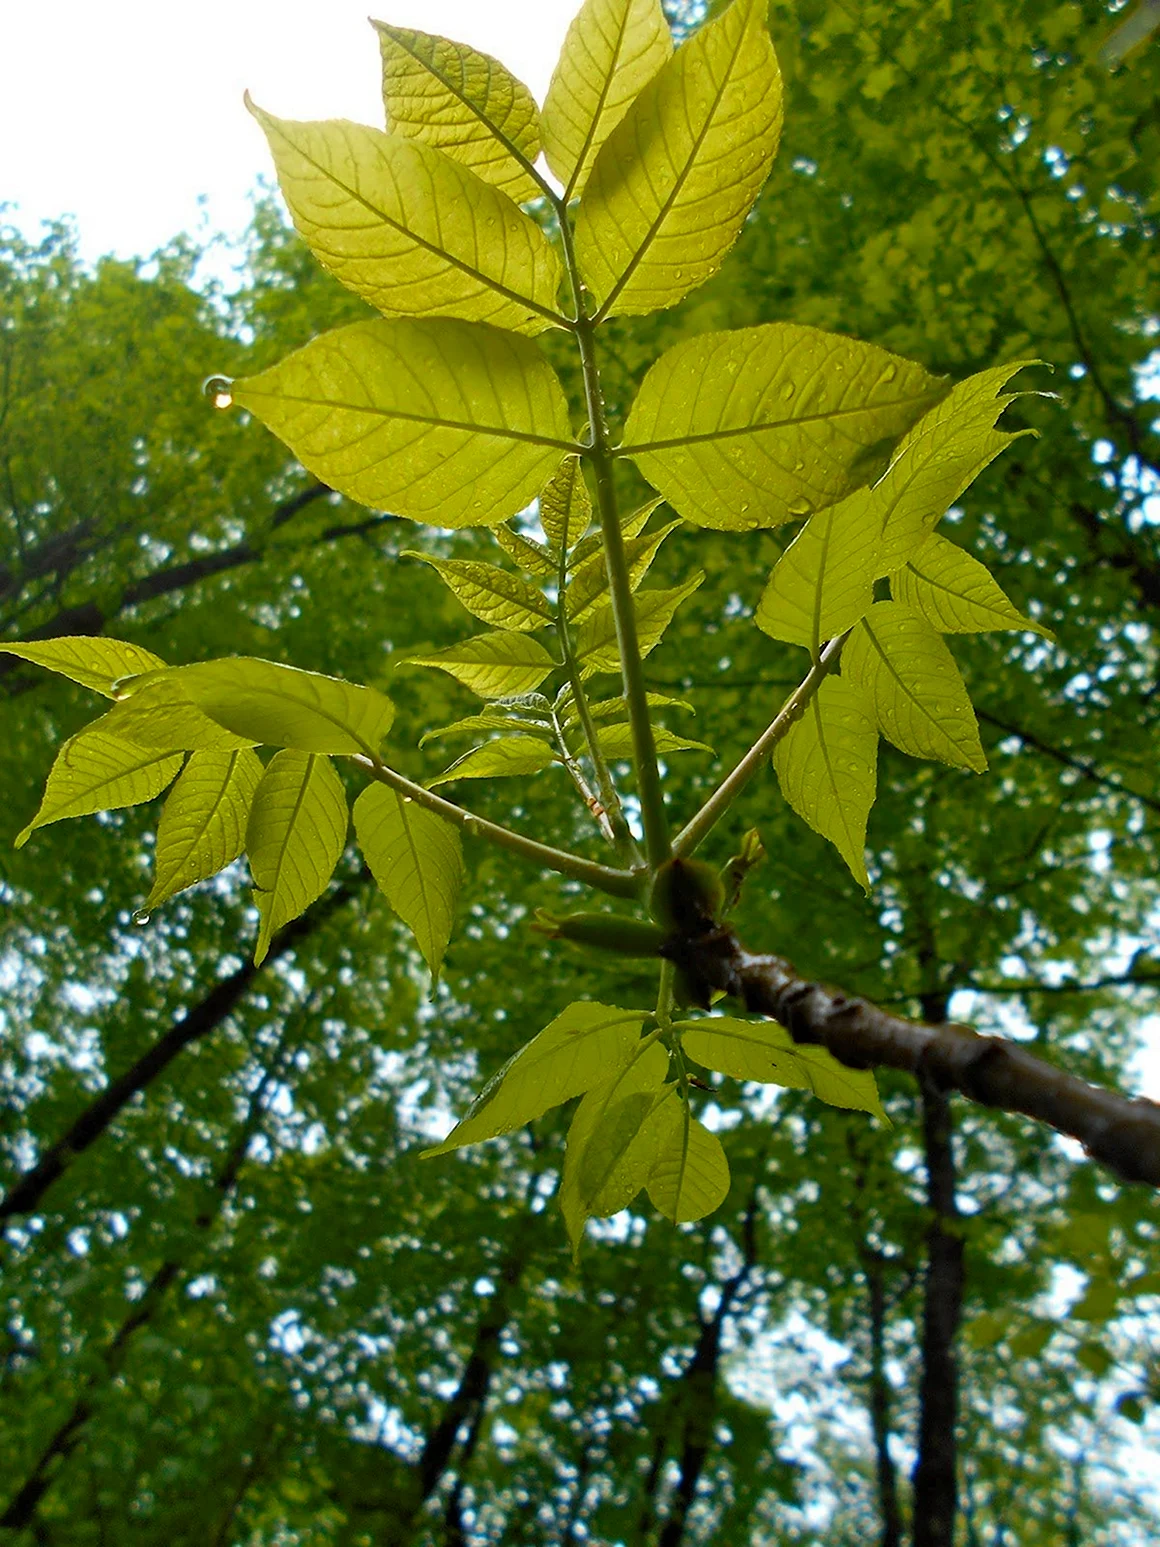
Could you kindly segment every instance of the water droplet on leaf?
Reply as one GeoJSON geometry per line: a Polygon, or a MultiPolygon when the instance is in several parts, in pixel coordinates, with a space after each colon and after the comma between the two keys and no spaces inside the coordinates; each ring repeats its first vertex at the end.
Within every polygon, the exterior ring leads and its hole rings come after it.
{"type": "Polygon", "coordinates": [[[787,507],[791,515],[796,516],[807,516],[811,514],[813,509],[812,502],[807,498],[803,496],[795,499],[789,503],[787,507]]]}
{"type": "Polygon", "coordinates": [[[232,406],[233,399],[232,394],[233,379],[220,375],[212,375],[204,380],[202,389],[205,397],[210,400],[215,408],[224,410],[232,406]]]}
{"type": "Polygon", "coordinates": [[[793,397],[796,389],[794,382],[788,381],[783,385],[782,392],[783,399],[788,400],[793,397]]]}
{"type": "Polygon", "coordinates": [[[149,924],[151,915],[146,910],[136,910],[132,916],[132,921],[134,925],[141,927],[145,926],[149,924]]]}
{"type": "Polygon", "coordinates": [[[880,384],[886,384],[892,382],[895,378],[897,374],[897,367],[891,363],[883,370],[880,380],[880,384]]]}

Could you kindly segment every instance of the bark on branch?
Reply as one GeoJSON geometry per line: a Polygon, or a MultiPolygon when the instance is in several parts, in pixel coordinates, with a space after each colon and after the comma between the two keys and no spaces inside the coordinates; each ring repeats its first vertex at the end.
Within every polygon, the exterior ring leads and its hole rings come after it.
{"type": "Polygon", "coordinates": [[[682,971],[690,999],[705,1006],[713,990],[739,999],[749,1011],[778,1020],[798,1043],[823,1047],[850,1068],[894,1068],[914,1075],[943,1091],[957,1090],[980,1105],[1030,1116],[1081,1142],[1088,1154],[1125,1180],[1160,1187],[1160,1105],[1144,1098],[1131,1099],[1066,1073],[1013,1042],[953,1023],[935,1026],[908,1020],[837,989],[803,979],[784,957],[750,953],[729,929],[712,927],[695,936],[673,936],[661,949],[682,971]]]}

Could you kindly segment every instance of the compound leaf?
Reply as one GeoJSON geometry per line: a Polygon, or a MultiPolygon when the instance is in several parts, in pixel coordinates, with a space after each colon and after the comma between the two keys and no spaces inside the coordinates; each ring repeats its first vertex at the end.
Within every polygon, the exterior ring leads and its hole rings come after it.
{"type": "Polygon", "coordinates": [[[855,878],[866,891],[870,890],[864,855],[866,824],[876,793],[877,726],[857,692],[844,680],[830,675],[825,678],[800,719],[776,747],[773,760],[783,794],[789,805],[807,824],[836,846],[855,878]]]}
{"type": "Polygon", "coordinates": [[[669,348],[649,370],[630,413],[621,453],[631,455],[646,479],[660,491],[678,513],[695,524],[728,531],[772,526],[830,505],[881,474],[899,437],[947,393],[947,383],[919,366],[873,345],[806,326],[777,322],[735,331],[706,333],[669,348]]]}
{"type": "Polygon", "coordinates": [[[232,399],[262,420],[316,477],[358,502],[440,526],[495,525],[529,505],[571,445],[566,401],[556,375],[533,342],[486,326],[447,319],[362,321],[321,336],[264,373],[233,383],[232,399]]]}
{"type": "MultiPolygon", "coordinates": [[[[632,734],[630,725],[622,722],[600,729],[598,735],[600,747],[607,757],[629,759],[633,754],[632,734]]],[[[715,749],[703,742],[682,737],[661,726],[654,726],[653,733],[655,749],[658,754],[668,754],[688,750],[693,750],[711,753],[715,749]]]]}
{"type": "Polygon", "coordinates": [[[544,150],[548,165],[564,187],[565,201],[582,192],[597,153],[641,90],[673,54],[671,34],[659,0],[587,0],[571,24],[545,100],[541,121],[544,150]]]}
{"type": "Polygon", "coordinates": [[[1018,612],[982,563],[937,533],[933,533],[904,567],[891,576],[891,596],[928,620],[939,632],[972,633],[996,630],[1029,630],[1052,640],[1051,631],[1018,612]]]}
{"type": "Polygon", "coordinates": [[[736,237],[776,155],[782,119],[781,79],[766,23],[767,0],[736,0],[722,16],[705,26],[669,60],[643,89],[605,141],[591,171],[576,227],[577,261],[586,283],[599,304],[598,316],[648,313],[673,304],[717,270],[736,237]]]}
{"type": "Polygon", "coordinates": [[[587,531],[592,519],[592,508],[578,456],[567,456],[539,495],[539,516],[546,536],[555,549],[561,552],[568,550],[587,531]]]}
{"type": "Polygon", "coordinates": [[[437,980],[454,921],[455,909],[464,874],[460,836],[452,825],[382,785],[374,784],[361,791],[352,810],[357,840],[376,882],[394,910],[411,929],[433,976],[437,980]]]}
{"type": "Polygon", "coordinates": [[[109,698],[114,697],[114,685],[122,678],[166,666],[162,659],[138,645],[97,636],[66,636],[43,641],[0,644],[0,654],[9,654],[59,674],[80,685],[109,698]]]}
{"type": "Polygon", "coordinates": [[[463,755],[438,776],[428,781],[431,788],[463,778],[501,777],[536,774],[558,761],[548,744],[532,735],[519,734],[506,736],[475,748],[463,755]]]}
{"type": "Polygon", "coordinates": [[[481,698],[492,699],[533,691],[555,668],[555,663],[543,644],[526,634],[506,630],[477,636],[426,656],[413,656],[402,664],[437,668],[447,672],[481,698]]]}
{"type": "Polygon", "coordinates": [[[660,1212],[676,1225],[704,1218],[724,1202],[730,1188],[730,1169],[719,1138],[693,1116],[686,1100],[666,1103],[664,1124],[655,1161],[647,1180],[648,1195],[660,1212]]]}
{"type": "Polygon", "coordinates": [[[345,845],[348,826],[347,804],[342,782],[326,757],[297,749],[278,751],[267,767],[254,794],[244,841],[255,886],[254,899],[260,912],[260,927],[254,962],[259,965],[267,953],[272,935],[300,914],[324,892],[345,845]]]}
{"type": "Polygon", "coordinates": [[[542,578],[555,580],[558,576],[558,565],[550,551],[539,543],[502,525],[493,529],[493,533],[499,546],[521,569],[542,578]]]}
{"type": "MultiPolygon", "coordinates": [[[[635,607],[639,648],[642,657],[650,653],[660,641],[679,607],[705,580],[705,571],[697,571],[682,586],[640,593],[635,600],[635,607]]],[[[589,615],[577,630],[576,651],[584,676],[599,671],[616,671],[620,669],[614,620],[611,605],[604,605],[589,615]]]]}
{"type": "Polygon", "coordinates": [[[418,559],[434,568],[463,606],[476,617],[498,628],[522,631],[538,629],[553,621],[554,610],[539,588],[501,568],[484,562],[437,558],[414,550],[406,550],[403,556],[418,559]]]}
{"type": "MultiPolygon", "coordinates": [[[[603,552],[599,549],[576,567],[568,586],[566,596],[567,615],[571,622],[579,622],[598,605],[609,589],[607,567],[603,552]]],[[[627,538],[624,545],[631,589],[635,592],[643,581],[662,543],[681,523],[678,519],[648,535],[627,538]]]]}
{"type": "Polygon", "coordinates": [[[282,189],[297,229],[323,267],[387,317],[448,316],[528,333],[537,333],[559,320],[556,298],[561,276],[556,250],[540,227],[470,169],[424,143],[343,120],[309,123],[278,119],[251,104],[249,108],[266,133],[282,189]]]}
{"type": "Polygon", "coordinates": [[[220,872],[243,852],[251,803],[264,771],[261,761],[251,749],[194,751],[162,807],[156,838],[153,885],[144,906],[148,911],[183,890],[220,872]]]}
{"type": "Polygon", "coordinates": [[[787,1030],[769,1021],[749,1022],[727,1017],[715,1017],[679,1024],[683,1050],[703,1067],[740,1079],[809,1090],[828,1105],[868,1112],[888,1122],[878,1097],[875,1079],[871,1070],[853,1070],[838,1062],[825,1048],[795,1045],[787,1030]]]}
{"type": "Polygon", "coordinates": [[[949,649],[931,624],[900,602],[877,602],[852,633],[843,650],[842,673],[872,713],[882,734],[904,752],[982,773],[987,766],[969,696],[949,649]]]}
{"type": "Polygon", "coordinates": [[[65,742],[51,767],[39,810],[14,841],[17,848],[24,846],[34,830],[62,819],[136,805],[156,797],[173,781],[183,763],[183,753],[132,743],[105,731],[100,719],[65,742]]]}
{"type": "Polygon", "coordinates": [[[538,198],[544,192],[531,170],[540,150],[539,114],[531,92],[497,60],[466,45],[414,30],[374,21],[379,36],[383,70],[383,93],[388,125],[395,134],[432,145],[517,202],[538,198]]]}
{"type": "Polygon", "coordinates": [[[424,1158],[443,1154],[462,1146],[503,1134],[534,1120],[548,1110],[609,1080],[610,1072],[629,1065],[639,1041],[644,1014],[589,1002],[574,1002],[526,1044],[489,1080],[459,1123],[441,1144],[423,1152],[424,1158]]]}

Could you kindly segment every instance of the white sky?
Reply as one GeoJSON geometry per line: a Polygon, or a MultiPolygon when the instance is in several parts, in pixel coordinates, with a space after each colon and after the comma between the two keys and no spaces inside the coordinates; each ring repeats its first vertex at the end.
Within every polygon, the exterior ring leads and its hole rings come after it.
{"type": "Polygon", "coordinates": [[[147,255],[181,230],[240,232],[248,217],[247,193],[270,167],[263,136],[242,105],[243,90],[280,117],[345,117],[382,126],[378,41],[366,14],[470,43],[499,58],[542,99],[567,27],[581,0],[201,0],[179,5],[172,0],[0,0],[0,202],[18,204],[16,223],[31,236],[40,220],[68,213],[77,216],[83,252],[89,259],[106,252],[147,255]]]}

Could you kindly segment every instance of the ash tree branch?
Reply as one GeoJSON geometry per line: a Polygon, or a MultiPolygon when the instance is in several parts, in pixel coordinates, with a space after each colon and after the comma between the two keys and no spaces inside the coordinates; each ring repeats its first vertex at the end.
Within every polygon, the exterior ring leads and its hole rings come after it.
{"type": "Polygon", "coordinates": [[[933,1025],[907,1020],[865,1000],[802,978],[785,958],[748,952],[730,929],[712,928],[697,936],[673,936],[661,951],[681,968],[695,1001],[707,1005],[714,990],[740,1000],[749,1011],[778,1020],[798,1043],[825,1047],[836,1059],[852,1068],[894,1068],[919,1077],[942,1091],[956,1090],[981,1105],[1031,1117],[1080,1142],[1090,1156],[1128,1182],[1139,1181],[1160,1189],[1160,1105],[1144,1098],[1131,1098],[1089,1083],[1046,1062],[1018,1044],[953,1023],[933,1025]]]}

